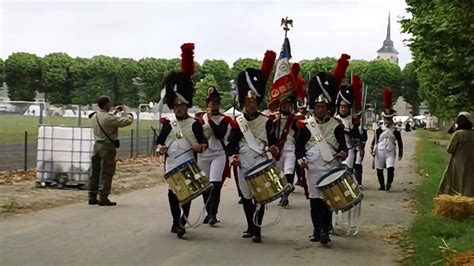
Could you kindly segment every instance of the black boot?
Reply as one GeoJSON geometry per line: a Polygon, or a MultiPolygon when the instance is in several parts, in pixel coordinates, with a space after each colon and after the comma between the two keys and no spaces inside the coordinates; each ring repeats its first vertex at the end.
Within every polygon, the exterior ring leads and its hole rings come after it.
{"type": "Polygon", "coordinates": [[[385,184],[384,180],[383,169],[377,169],[377,177],[379,182],[380,188],[379,186],[379,190],[385,190],[385,184]]]}
{"type": "Polygon", "coordinates": [[[101,195],[99,199],[98,204],[100,206],[115,206],[118,204],[115,202],[113,202],[108,199],[108,196],[103,196],[101,195]]]}
{"type": "Polygon", "coordinates": [[[394,167],[389,167],[387,170],[387,180],[386,191],[390,191],[392,183],[393,183],[394,177],[394,167]]]}
{"type": "Polygon", "coordinates": [[[363,166],[360,164],[355,164],[354,167],[354,174],[357,181],[359,185],[362,185],[362,180],[363,166]]]}
{"type": "Polygon", "coordinates": [[[321,221],[322,232],[321,233],[320,243],[323,245],[327,245],[331,241],[329,235],[329,231],[331,226],[332,214],[330,210],[326,204],[322,199],[318,199],[321,221]]]}
{"type": "Polygon", "coordinates": [[[88,202],[89,205],[96,205],[100,202],[97,199],[97,194],[93,193],[89,193],[88,202]]]}
{"type": "Polygon", "coordinates": [[[247,228],[243,233],[242,237],[245,238],[252,238],[254,235],[254,230],[255,232],[253,221],[253,216],[255,209],[255,207],[252,200],[250,199],[246,199],[242,197],[242,203],[247,223],[247,228]]]}
{"type": "Polygon", "coordinates": [[[218,208],[220,203],[220,196],[221,192],[222,182],[212,182],[213,184],[213,188],[211,192],[211,197],[209,203],[209,224],[212,226],[219,222],[217,219],[218,208]]]}
{"type": "Polygon", "coordinates": [[[321,237],[321,229],[322,231],[321,224],[321,220],[319,216],[318,208],[317,199],[310,199],[310,211],[311,219],[313,226],[313,233],[310,237],[310,241],[313,242],[319,242],[321,237]]]}
{"type": "Polygon", "coordinates": [[[187,223],[187,218],[189,217],[190,209],[191,202],[189,202],[180,206],[183,212],[180,218],[180,223],[182,227],[186,227],[185,226],[187,223]]]}
{"type": "Polygon", "coordinates": [[[254,236],[252,240],[255,243],[261,243],[261,227],[260,227],[262,224],[265,211],[265,205],[261,205],[260,208],[260,209],[257,214],[257,221],[259,226],[254,226],[254,236]]]}

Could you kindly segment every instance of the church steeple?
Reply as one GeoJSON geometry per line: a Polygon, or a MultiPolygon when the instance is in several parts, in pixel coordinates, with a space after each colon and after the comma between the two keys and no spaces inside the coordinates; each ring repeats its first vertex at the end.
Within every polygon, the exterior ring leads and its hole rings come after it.
{"type": "Polygon", "coordinates": [[[388,22],[387,27],[387,31],[386,40],[391,40],[390,24],[390,12],[389,10],[388,22]]]}
{"type": "Polygon", "coordinates": [[[398,52],[394,47],[393,42],[391,39],[391,15],[389,11],[388,22],[387,27],[386,38],[383,42],[383,46],[377,51],[378,55],[377,59],[385,59],[391,61],[395,63],[398,63],[398,52]]]}

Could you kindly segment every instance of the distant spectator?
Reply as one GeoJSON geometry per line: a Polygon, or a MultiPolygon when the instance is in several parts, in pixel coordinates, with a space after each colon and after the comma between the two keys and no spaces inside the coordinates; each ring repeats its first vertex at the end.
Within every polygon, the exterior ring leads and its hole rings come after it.
{"type": "Polygon", "coordinates": [[[454,195],[458,193],[465,196],[474,196],[474,164],[471,162],[474,162],[474,132],[472,129],[472,118],[470,113],[464,111],[459,113],[455,120],[454,131],[447,149],[451,156],[450,160],[445,172],[438,191],[438,194],[449,194],[454,195]]]}

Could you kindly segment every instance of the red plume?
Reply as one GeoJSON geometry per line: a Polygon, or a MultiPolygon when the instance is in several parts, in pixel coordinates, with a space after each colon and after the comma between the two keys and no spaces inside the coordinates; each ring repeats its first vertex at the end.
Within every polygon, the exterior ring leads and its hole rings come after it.
{"type": "Polygon", "coordinates": [[[344,81],[346,71],[349,65],[349,61],[350,57],[348,54],[342,54],[340,58],[339,58],[336,66],[334,70],[333,69],[333,74],[335,77],[338,83],[338,89],[342,83],[343,79],[344,81]]]}
{"type": "Polygon", "coordinates": [[[263,62],[262,60],[261,70],[265,75],[266,76],[266,80],[268,80],[272,72],[276,57],[276,53],[274,51],[268,50],[267,50],[264,57],[263,62]]]}
{"type": "Polygon", "coordinates": [[[192,76],[193,75],[195,70],[194,63],[194,43],[186,43],[181,46],[182,53],[181,56],[181,72],[188,75],[188,76],[192,76]]]}
{"type": "Polygon", "coordinates": [[[362,102],[362,86],[361,79],[359,75],[354,75],[352,78],[352,82],[351,86],[353,91],[355,108],[357,110],[361,110],[362,102]]]}
{"type": "Polygon", "coordinates": [[[384,96],[384,103],[385,109],[391,109],[392,107],[392,90],[389,88],[384,88],[383,94],[384,96]]]}
{"type": "Polygon", "coordinates": [[[305,84],[305,80],[300,76],[299,75],[296,79],[296,85],[295,96],[299,99],[303,100],[306,96],[305,84]]]}
{"type": "Polygon", "coordinates": [[[296,81],[300,72],[300,68],[301,69],[299,64],[297,63],[293,63],[291,66],[291,72],[295,80],[296,81]]]}

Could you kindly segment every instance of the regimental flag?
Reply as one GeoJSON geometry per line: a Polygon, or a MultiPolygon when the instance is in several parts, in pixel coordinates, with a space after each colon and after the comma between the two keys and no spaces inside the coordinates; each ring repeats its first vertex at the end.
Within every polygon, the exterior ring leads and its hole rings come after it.
{"type": "Polygon", "coordinates": [[[289,39],[285,38],[279,57],[274,78],[271,90],[270,91],[268,107],[271,111],[275,111],[279,106],[280,102],[287,97],[291,96],[296,87],[294,78],[291,72],[291,69],[289,61],[291,58],[291,52],[289,39]]]}

